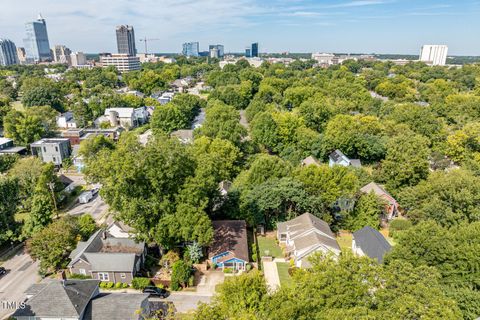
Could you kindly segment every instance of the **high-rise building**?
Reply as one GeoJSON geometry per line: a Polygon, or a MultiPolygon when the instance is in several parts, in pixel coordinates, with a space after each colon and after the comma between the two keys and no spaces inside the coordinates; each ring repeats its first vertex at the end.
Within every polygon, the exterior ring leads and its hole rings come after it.
{"type": "Polygon", "coordinates": [[[141,69],[141,66],[139,57],[133,56],[126,54],[115,54],[109,55],[105,54],[100,56],[100,62],[103,68],[107,67],[112,66],[116,67],[119,72],[127,72],[141,69]]]}
{"type": "Polygon", "coordinates": [[[419,60],[433,66],[442,66],[446,64],[448,49],[447,45],[424,45],[421,49],[419,60]]]}
{"type": "Polygon", "coordinates": [[[25,48],[23,47],[17,47],[17,56],[20,64],[22,64],[26,63],[26,55],[25,48]]]}
{"type": "Polygon", "coordinates": [[[251,48],[251,57],[259,57],[258,47],[258,43],[252,43],[251,48]]]}
{"type": "Polygon", "coordinates": [[[61,63],[71,65],[70,56],[71,52],[72,53],[70,49],[64,45],[56,45],[53,50],[53,60],[58,63],[61,63]]]}
{"type": "Polygon", "coordinates": [[[247,47],[245,50],[245,57],[249,58],[252,57],[251,48],[252,47],[247,47]]]}
{"type": "Polygon", "coordinates": [[[187,42],[189,43],[184,43],[183,46],[182,54],[185,56],[190,57],[198,57],[199,55],[199,42],[187,42]]]}
{"type": "Polygon", "coordinates": [[[137,52],[135,44],[135,39],[134,30],[133,26],[125,25],[121,25],[116,27],[117,46],[119,54],[127,54],[131,56],[135,56],[137,52]]]}
{"type": "Polygon", "coordinates": [[[224,46],[222,45],[216,44],[218,45],[209,45],[209,54],[211,58],[223,58],[224,56],[224,46]]]}
{"type": "Polygon", "coordinates": [[[82,52],[74,52],[76,53],[71,53],[70,56],[71,66],[73,67],[84,66],[87,64],[87,60],[85,54],[82,52]]]}
{"type": "Polygon", "coordinates": [[[16,46],[15,45],[11,40],[5,39],[0,39],[0,66],[6,66],[16,64],[18,63],[17,52],[16,46]]]}
{"type": "Polygon", "coordinates": [[[25,26],[26,28],[26,37],[24,40],[26,52],[26,56],[27,62],[32,62],[51,61],[52,59],[50,51],[50,47],[49,43],[47,30],[46,23],[45,19],[39,14],[38,19],[32,22],[27,22],[25,26]]]}

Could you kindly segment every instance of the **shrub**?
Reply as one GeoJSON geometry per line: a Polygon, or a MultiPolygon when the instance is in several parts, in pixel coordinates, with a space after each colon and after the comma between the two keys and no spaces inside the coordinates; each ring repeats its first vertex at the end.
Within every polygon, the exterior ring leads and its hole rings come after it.
{"type": "Polygon", "coordinates": [[[132,280],[132,287],[137,290],[143,290],[143,289],[151,284],[151,282],[149,278],[139,277],[134,277],[132,280]]]}
{"type": "Polygon", "coordinates": [[[246,266],[246,270],[247,272],[251,270],[252,269],[252,265],[248,264],[246,266]]]}
{"type": "Polygon", "coordinates": [[[102,288],[106,288],[107,283],[105,282],[100,282],[100,283],[99,287],[102,288]]]}
{"type": "Polygon", "coordinates": [[[122,288],[128,288],[129,287],[128,283],[122,283],[122,288]]]}
{"type": "Polygon", "coordinates": [[[252,260],[256,262],[258,261],[258,258],[256,253],[253,253],[252,256],[252,260]]]}
{"type": "Polygon", "coordinates": [[[409,229],[411,226],[412,228],[412,223],[410,220],[402,219],[396,219],[392,221],[391,220],[389,227],[389,234],[391,237],[395,237],[396,236],[402,231],[409,229]]]}
{"type": "Polygon", "coordinates": [[[214,270],[218,268],[216,267],[218,267],[216,263],[214,263],[213,262],[212,267],[214,270]]]}
{"type": "Polygon", "coordinates": [[[172,268],[171,283],[173,289],[174,285],[177,289],[180,286],[184,287],[187,285],[190,278],[192,272],[191,265],[181,260],[179,260],[173,264],[172,268]]]}
{"type": "Polygon", "coordinates": [[[158,288],[163,289],[166,287],[161,283],[160,283],[155,286],[158,288]]]}
{"type": "Polygon", "coordinates": [[[194,286],[194,277],[193,275],[191,276],[190,277],[188,281],[188,286],[190,287],[194,286]]]}
{"type": "Polygon", "coordinates": [[[233,269],[229,268],[224,268],[223,271],[225,274],[229,274],[233,273],[233,269]]]}
{"type": "Polygon", "coordinates": [[[87,279],[91,279],[93,278],[89,275],[77,274],[72,274],[67,277],[70,279],[83,279],[81,280],[87,279]]]}
{"type": "Polygon", "coordinates": [[[118,281],[115,285],[115,288],[119,289],[123,287],[123,283],[119,282],[118,281]]]}
{"type": "Polygon", "coordinates": [[[112,282],[107,282],[106,287],[107,288],[113,288],[115,284],[112,282]]]}

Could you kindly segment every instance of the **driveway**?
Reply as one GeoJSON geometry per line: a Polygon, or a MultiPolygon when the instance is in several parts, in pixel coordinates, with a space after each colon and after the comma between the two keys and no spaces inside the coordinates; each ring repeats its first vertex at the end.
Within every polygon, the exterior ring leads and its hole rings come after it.
{"type": "Polygon", "coordinates": [[[108,210],[108,206],[103,200],[98,193],[92,198],[92,200],[87,203],[83,204],[78,203],[67,212],[70,215],[75,215],[73,216],[81,215],[87,213],[91,214],[94,219],[98,221],[103,217],[104,212],[108,210]]]}
{"type": "Polygon", "coordinates": [[[279,278],[277,266],[275,261],[263,261],[263,269],[264,275],[268,288],[271,293],[275,292],[280,286],[280,280],[279,278]]]}
{"type": "Polygon", "coordinates": [[[210,270],[212,271],[207,271],[203,273],[200,277],[199,283],[197,285],[197,294],[202,295],[210,295],[210,296],[215,294],[215,290],[217,285],[223,283],[225,279],[225,274],[221,271],[214,271],[210,270]]]}
{"type": "Polygon", "coordinates": [[[164,301],[162,302],[168,301],[173,303],[175,307],[176,312],[181,313],[185,313],[196,310],[200,302],[209,303],[211,299],[212,295],[203,295],[196,292],[172,292],[166,299],[154,298],[149,298],[150,301],[164,301]]]}
{"type": "Polygon", "coordinates": [[[17,254],[5,262],[2,266],[6,268],[8,272],[4,277],[0,278],[0,319],[3,319],[16,310],[8,308],[7,304],[18,303],[24,301],[26,297],[24,293],[30,286],[38,282],[40,278],[38,275],[38,262],[33,262],[29,255],[25,253],[20,249],[17,254]]]}

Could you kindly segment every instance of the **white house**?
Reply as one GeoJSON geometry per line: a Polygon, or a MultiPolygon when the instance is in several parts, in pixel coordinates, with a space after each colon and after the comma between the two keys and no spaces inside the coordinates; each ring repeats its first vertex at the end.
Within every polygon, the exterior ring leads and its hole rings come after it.
{"type": "Polygon", "coordinates": [[[291,220],[284,222],[277,223],[277,237],[279,242],[285,244],[287,252],[294,261],[296,267],[303,268],[310,267],[311,265],[307,258],[312,254],[318,252],[325,254],[330,254],[337,256],[340,254],[341,250],[332,231],[327,223],[319,218],[309,213],[305,213],[291,220]]]}
{"type": "Polygon", "coordinates": [[[335,165],[346,166],[344,167],[352,166],[357,168],[361,167],[361,163],[359,159],[350,159],[344,154],[339,150],[337,149],[329,155],[329,166],[331,167],[335,165]]]}
{"type": "Polygon", "coordinates": [[[109,122],[110,126],[115,127],[120,126],[124,128],[131,128],[136,127],[147,122],[149,118],[149,114],[146,107],[141,107],[137,108],[106,108],[104,115],[95,120],[95,124],[98,128],[103,122],[109,122]]]}
{"type": "Polygon", "coordinates": [[[73,117],[73,113],[71,112],[66,112],[62,114],[58,116],[57,116],[56,120],[57,126],[58,128],[65,129],[77,128],[77,125],[73,117]]]}

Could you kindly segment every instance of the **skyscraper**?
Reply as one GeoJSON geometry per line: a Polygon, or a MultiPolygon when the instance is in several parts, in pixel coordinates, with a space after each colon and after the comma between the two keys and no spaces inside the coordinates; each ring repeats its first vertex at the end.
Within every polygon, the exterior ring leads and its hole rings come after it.
{"type": "Polygon", "coordinates": [[[53,50],[53,58],[55,62],[62,63],[66,64],[65,63],[70,65],[70,54],[72,53],[71,50],[64,45],[56,45],[53,50]]]}
{"type": "Polygon", "coordinates": [[[258,43],[252,43],[251,48],[251,57],[259,57],[258,48],[258,43]]]}
{"type": "Polygon", "coordinates": [[[245,57],[249,58],[252,57],[251,52],[251,47],[247,47],[245,50],[245,57]]]}
{"type": "Polygon", "coordinates": [[[51,61],[52,57],[51,56],[47,30],[46,23],[42,16],[39,13],[38,20],[31,22],[27,22],[25,26],[26,28],[26,37],[24,40],[26,52],[26,57],[28,62],[32,62],[51,61]]]}
{"type": "Polygon", "coordinates": [[[190,57],[198,57],[199,55],[199,42],[187,42],[189,43],[184,43],[183,46],[182,54],[185,56],[190,57]]]}
{"type": "Polygon", "coordinates": [[[209,53],[211,58],[223,58],[224,56],[224,46],[222,45],[216,44],[218,45],[209,45],[209,53]]]}
{"type": "Polygon", "coordinates": [[[15,44],[10,40],[6,39],[0,39],[0,65],[2,66],[6,66],[16,64],[18,63],[17,52],[15,44]]]}
{"type": "Polygon", "coordinates": [[[448,51],[448,47],[445,45],[424,45],[421,50],[419,60],[428,64],[436,66],[442,66],[446,64],[447,55],[448,51]]]}
{"type": "Polygon", "coordinates": [[[17,56],[20,64],[22,64],[26,63],[26,55],[25,48],[21,47],[17,47],[17,56]]]}
{"type": "Polygon", "coordinates": [[[137,52],[135,44],[135,39],[134,30],[133,26],[125,25],[121,25],[116,27],[117,46],[119,54],[127,54],[130,56],[135,56],[137,52]]]}

